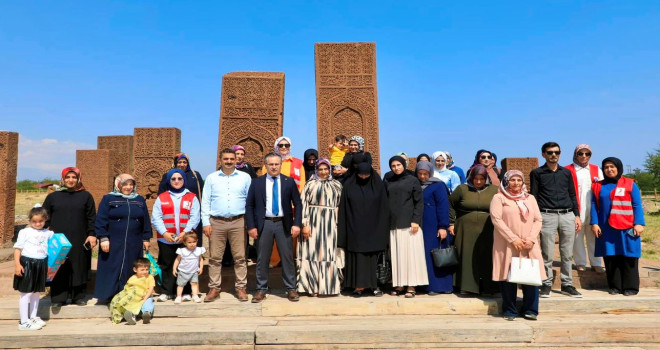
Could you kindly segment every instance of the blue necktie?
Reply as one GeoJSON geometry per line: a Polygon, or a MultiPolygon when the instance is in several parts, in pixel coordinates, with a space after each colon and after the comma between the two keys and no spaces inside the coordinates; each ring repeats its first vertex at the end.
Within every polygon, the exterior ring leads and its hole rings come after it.
{"type": "Polygon", "coordinates": [[[278,184],[277,177],[272,177],[274,182],[273,184],[272,201],[272,212],[274,216],[278,216],[279,212],[279,205],[278,188],[278,184]]]}

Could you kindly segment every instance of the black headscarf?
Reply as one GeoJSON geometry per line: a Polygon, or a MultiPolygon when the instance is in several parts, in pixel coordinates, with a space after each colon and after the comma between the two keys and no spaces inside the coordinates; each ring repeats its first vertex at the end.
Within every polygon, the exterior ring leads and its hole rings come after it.
{"type": "Polygon", "coordinates": [[[386,190],[383,182],[373,168],[366,162],[361,162],[354,174],[344,182],[340,202],[338,224],[338,246],[346,249],[351,252],[373,252],[385,250],[389,239],[389,205],[386,190]],[[362,179],[357,175],[361,173],[372,175],[366,179],[362,179]]]}
{"type": "Polygon", "coordinates": [[[317,160],[319,159],[318,152],[316,149],[308,149],[304,152],[303,161],[303,165],[305,172],[305,180],[307,181],[315,172],[316,160],[312,166],[308,165],[307,161],[309,157],[314,156],[317,160]]]}
{"type": "Polygon", "coordinates": [[[623,173],[623,165],[620,159],[619,159],[615,157],[606,157],[602,162],[602,167],[604,179],[605,182],[610,183],[617,183],[620,178],[622,177],[623,173]],[[604,167],[606,162],[610,162],[614,164],[617,169],[617,173],[616,177],[613,178],[609,177],[605,174],[604,167]]]}
{"type": "Polygon", "coordinates": [[[420,158],[425,157],[430,161],[432,160],[430,156],[429,155],[425,153],[422,153],[418,155],[416,159],[418,164],[420,162],[420,158]]]}
{"type": "Polygon", "coordinates": [[[396,161],[402,164],[404,168],[404,171],[400,174],[395,174],[394,171],[391,171],[391,175],[387,176],[387,181],[396,181],[405,176],[408,175],[406,167],[406,162],[403,157],[399,156],[394,156],[389,159],[389,165],[391,170],[392,168],[392,163],[396,161]]]}

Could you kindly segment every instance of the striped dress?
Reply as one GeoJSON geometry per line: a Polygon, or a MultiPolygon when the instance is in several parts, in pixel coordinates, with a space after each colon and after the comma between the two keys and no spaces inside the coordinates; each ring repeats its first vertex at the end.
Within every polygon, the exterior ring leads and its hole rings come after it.
{"type": "Polygon", "coordinates": [[[311,236],[307,239],[299,238],[297,248],[297,265],[298,271],[297,290],[304,293],[326,295],[335,295],[340,293],[340,271],[336,263],[337,231],[337,213],[342,189],[342,185],[336,180],[330,179],[326,180],[310,180],[304,187],[302,194],[303,211],[302,224],[311,228],[311,236]]]}

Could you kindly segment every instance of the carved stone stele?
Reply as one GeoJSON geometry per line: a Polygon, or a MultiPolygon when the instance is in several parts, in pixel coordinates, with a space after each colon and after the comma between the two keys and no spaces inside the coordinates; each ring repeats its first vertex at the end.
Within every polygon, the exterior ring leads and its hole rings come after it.
{"type": "Polygon", "coordinates": [[[274,72],[232,72],[223,75],[222,87],[220,121],[217,158],[217,168],[221,167],[220,156],[221,150],[240,143],[246,150],[246,161],[250,163],[258,170],[263,164],[263,156],[273,151],[273,145],[275,141],[283,132],[284,85],[285,79],[284,73],[274,72]]]}
{"type": "Polygon", "coordinates": [[[325,158],[329,156],[328,145],[333,143],[335,135],[343,134],[348,138],[355,135],[362,136],[365,140],[365,150],[372,154],[374,168],[379,170],[380,161],[379,152],[379,134],[376,71],[376,50],[375,43],[315,43],[315,50],[316,90],[317,104],[317,136],[318,148],[320,156],[325,158]]]}
{"type": "Polygon", "coordinates": [[[163,174],[172,168],[174,155],[180,152],[181,146],[181,131],[176,128],[135,128],[133,139],[133,174],[137,181],[137,192],[145,198],[150,212],[157,197],[158,186],[163,174]]]}
{"type": "Polygon", "coordinates": [[[97,141],[97,149],[105,149],[113,151],[115,161],[112,165],[112,172],[115,176],[122,173],[126,173],[133,174],[133,135],[122,135],[120,136],[98,136],[97,141]]]}
{"type": "Polygon", "coordinates": [[[529,190],[530,182],[530,174],[532,170],[539,167],[539,162],[538,158],[534,157],[527,157],[523,158],[506,158],[502,159],[501,163],[503,172],[510,170],[520,170],[524,175],[524,180],[529,190]]]}
{"type": "Polygon", "coordinates": [[[94,199],[97,209],[102,198],[106,194],[112,191],[113,187],[114,176],[116,175],[113,171],[113,164],[117,156],[112,150],[104,149],[99,150],[76,150],[76,167],[81,170],[82,182],[86,190],[91,193],[94,199]]]}
{"type": "MultiPolygon", "coordinates": [[[[0,184],[0,235],[1,243],[11,242],[14,234],[15,210],[16,188],[17,171],[18,149],[18,144],[19,134],[15,132],[4,131],[0,131],[0,177],[2,180],[0,184]]],[[[29,213],[17,213],[20,215],[26,215],[29,213]]]]}

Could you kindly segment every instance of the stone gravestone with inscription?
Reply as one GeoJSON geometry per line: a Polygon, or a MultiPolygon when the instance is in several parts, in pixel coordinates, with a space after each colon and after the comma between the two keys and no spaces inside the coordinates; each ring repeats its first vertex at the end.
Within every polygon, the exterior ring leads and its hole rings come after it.
{"type": "Polygon", "coordinates": [[[163,174],[172,168],[174,155],[180,152],[181,146],[181,131],[176,128],[134,128],[133,153],[133,159],[134,175],[137,181],[137,192],[145,198],[150,212],[157,197],[158,187],[163,174]]]}
{"type": "MultiPolygon", "coordinates": [[[[19,136],[17,132],[0,131],[0,176],[3,180],[0,184],[0,243],[12,242],[14,233],[15,211],[16,187],[18,150],[18,142],[19,136]]],[[[17,213],[20,215],[25,215],[28,213],[17,213]]]]}
{"type": "Polygon", "coordinates": [[[223,75],[222,88],[220,122],[218,142],[217,168],[221,167],[220,156],[220,150],[236,144],[242,145],[246,150],[246,161],[252,164],[258,171],[263,163],[263,157],[268,153],[272,152],[274,142],[283,132],[284,82],[285,77],[284,73],[272,72],[233,72],[223,75]]]}
{"type": "Polygon", "coordinates": [[[76,167],[81,170],[82,177],[82,181],[87,191],[91,193],[94,199],[97,209],[103,196],[109,193],[113,188],[113,183],[115,174],[113,170],[115,154],[110,150],[103,149],[99,150],[76,150],[76,167]]]}
{"type": "Polygon", "coordinates": [[[520,170],[524,175],[524,180],[529,190],[530,182],[530,174],[532,170],[539,167],[539,163],[538,158],[534,157],[528,157],[524,158],[506,158],[502,159],[501,163],[503,172],[510,170],[520,170]]]}
{"type": "Polygon", "coordinates": [[[120,136],[98,136],[97,141],[97,149],[111,150],[113,155],[113,163],[111,169],[113,176],[123,173],[133,174],[133,135],[122,135],[120,136]]]}
{"type": "Polygon", "coordinates": [[[328,158],[328,145],[333,142],[335,135],[342,134],[348,137],[359,135],[365,139],[365,151],[372,153],[374,169],[379,169],[380,162],[379,153],[379,134],[376,73],[376,50],[375,43],[315,43],[316,84],[317,110],[317,138],[319,154],[323,157],[328,158]]]}

